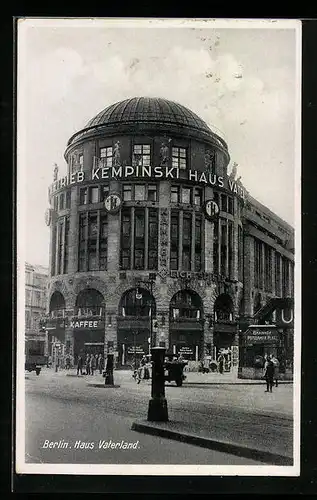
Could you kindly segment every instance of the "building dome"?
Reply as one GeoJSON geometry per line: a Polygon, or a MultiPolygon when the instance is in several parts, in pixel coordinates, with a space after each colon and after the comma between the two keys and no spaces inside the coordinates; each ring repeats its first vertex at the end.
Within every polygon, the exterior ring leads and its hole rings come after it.
{"type": "Polygon", "coordinates": [[[216,134],[207,125],[199,116],[189,109],[178,103],[161,98],[138,97],[134,97],[111,105],[99,113],[87,123],[84,129],[73,135],[68,142],[69,147],[78,141],[96,134],[103,133],[112,129],[124,131],[129,130],[137,133],[154,128],[172,132],[178,131],[180,133],[195,137],[200,136],[218,143],[221,148],[227,149],[226,143],[216,134]]]}

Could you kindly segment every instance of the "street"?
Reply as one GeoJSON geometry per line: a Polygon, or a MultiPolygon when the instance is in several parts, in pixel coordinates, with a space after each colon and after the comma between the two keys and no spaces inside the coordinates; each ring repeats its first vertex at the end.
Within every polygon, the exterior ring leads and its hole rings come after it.
{"type": "MultiPolygon", "coordinates": [[[[104,380],[101,375],[76,377],[74,370],[56,372],[44,368],[38,377],[34,372],[26,374],[25,427],[26,463],[52,463],[177,464],[259,465],[259,462],[191,445],[140,433],[130,430],[134,420],[146,420],[151,388],[150,381],[142,381],[138,386],[132,378],[132,372],[114,371],[115,382],[120,388],[93,387],[94,384],[103,384],[104,380]]],[[[292,385],[281,385],[271,394],[264,394],[264,385],[229,384],[225,385],[201,385],[193,383],[179,387],[166,385],[166,394],[170,421],[179,423],[197,435],[211,436],[278,453],[292,457],[292,385]]]]}

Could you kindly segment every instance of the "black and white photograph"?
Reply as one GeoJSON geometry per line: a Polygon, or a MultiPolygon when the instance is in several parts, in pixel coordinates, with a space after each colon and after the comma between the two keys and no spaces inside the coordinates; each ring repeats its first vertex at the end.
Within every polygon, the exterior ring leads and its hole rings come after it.
{"type": "Polygon", "coordinates": [[[301,267],[301,21],[287,19],[25,18],[17,21],[17,281],[16,424],[15,445],[17,474],[44,474],[190,476],[296,476],[300,475],[301,267]]]}

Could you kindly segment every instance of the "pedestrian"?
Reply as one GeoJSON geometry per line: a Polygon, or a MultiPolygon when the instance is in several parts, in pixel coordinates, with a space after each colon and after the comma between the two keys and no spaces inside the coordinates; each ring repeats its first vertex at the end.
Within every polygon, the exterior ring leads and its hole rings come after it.
{"type": "Polygon", "coordinates": [[[272,355],[271,359],[273,363],[274,367],[274,376],[275,386],[278,387],[279,370],[280,364],[280,363],[278,359],[275,355],[272,355]]]}
{"type": "Polygon", "coordinates": [[[104,367],[103,357],[102,354],[99,354],[97,364],[98,370],[99,368],[99,372],[101,375],[104,367]]]}
{"type": "Polygon", "coordinates": [[[90,362],[90,375],[94,375],[94,370],[95,372],[97,364],[96,357],[94,355],[91,355],[90,362]]]}
{"type": "Polygon", "coordinates": [[[91,355],[87,354],[86,361],[86,375],[90,375],[90,356],[91,355]]]}
{"type": "Polygon", "coordinates": [[[272,390],[274,383],[274,365],[270,356],[266,356],[266,358],[264,366],[264,377],[266,381],[266,384],[267,388],[265,392],[272,392],[272,390]]]}
{"type": "Polygon", "coordinates": [[[66,357],[66,370],[69,370],[70,368],[70,357],[68,354],[66,357]]]}
{"type": "Polygon", "coordinates": [[[78,356],[77,365],[77,377],[79,374],[79,372],[82,376],[83,360],[83,359],[81,355],[78,356]]]}
{"type": "Polygon", "coordinates": [[[217,360],[218,362],[218,369],[220,374],[223,374],[224,362],[224,357],[221,351],[220,353],[217,360]]]}

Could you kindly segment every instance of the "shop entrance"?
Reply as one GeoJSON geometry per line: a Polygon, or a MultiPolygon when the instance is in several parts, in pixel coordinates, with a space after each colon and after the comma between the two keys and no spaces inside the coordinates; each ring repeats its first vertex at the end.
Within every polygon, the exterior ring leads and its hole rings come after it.
{"type": "Polygon", "coordinates": [[[170,347],[169,351],[177,356],[182,355],[186,360],[193,361],[197,361],[202,358],[203,350],[203,312],[202,301],[199,295],[195,292],[188,289],[178,291],[172,298],[170,304],[170,334],[169,343],[170,347]]]}
{"type": "Polygon", "coordinates": [[[74,331],[74,356],[76,360],[79,355],[84,356],[88,354],[100,354],[104,355],[104,330],[86,330],[83,329],[74,331]]]}
{"type": "MultiPolygon", "coordinates": [[[[135,363],[138,364],[142,356],[149,354],[151,331],[151,322],[155,318],[156,308],[154,298],[148,290],[142,287],[137,287],[127,291],[122,295],[119,306],[118,317],[117,343],[118,347],[118,367],[132,367],[135,363]]],[[[154,345],[154,339],[152,341],[154,345]]]]}
{"type": "Polygon", "coordinates": [[[138,365],[140,361],[143,356],[149,354],[149,337],[150,331],[147,329],[138,329],[134,328],[132,329],[120,329],[118,332],[118,357],[119,355],[118,363],[121,368],[129,366],[130,368],[136,364],[138,365]]]}

